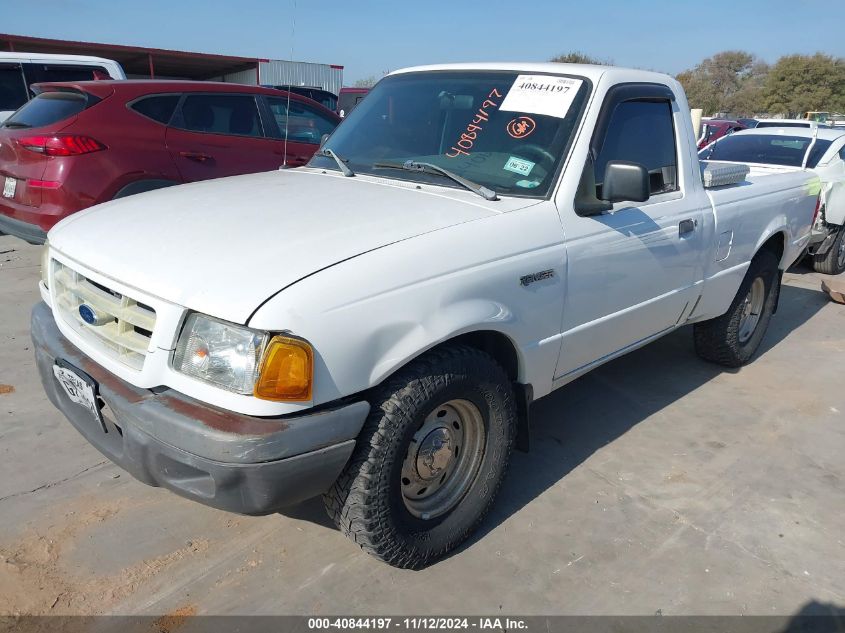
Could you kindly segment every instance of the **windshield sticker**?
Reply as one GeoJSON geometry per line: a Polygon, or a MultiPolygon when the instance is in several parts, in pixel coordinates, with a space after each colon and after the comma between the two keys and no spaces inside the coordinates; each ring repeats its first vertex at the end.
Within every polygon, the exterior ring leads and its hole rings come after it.
{"type": "Polygon", "coordinates": [[[503,169],[524,176],[528,176],[536,163],[512,156],[511,155],[505,164],[503,169]]]}
{"type": "Polygon", "coordinates": [[[510,136],[517,139],[520,139],[530,135],[536,128],[536,122],[531,118],[527,116],[520,116],[510,121],[507,125],[507,131],[510,136]]]}
{"type": "Polygon", "coordinates": [[[489,110],[498,107],[499,104],[492,99],[500,99],[502,96],[497,89],[493,89],[476,113],[471,122],[467,125],[466,130],[460,137],[456,144],[449,149],[445,155],[450,158],[455,158],[461,155],[469,156],[470,151],[472,148],[479,132],[483,129],[483,124],[489,121],[489,110]]]}
{"type": "Polygon", "coordinates": [[[500,107],[501,111],[511,111],[565,118],[583,80],[560,77],[540,75],[518,75],[500,107]]]}
{"type": "Polygon", "coordinates": [[[540,180],[520,180],[515,183],[516,186],[523,188],[534,188],[540,185],[540,180]]]}

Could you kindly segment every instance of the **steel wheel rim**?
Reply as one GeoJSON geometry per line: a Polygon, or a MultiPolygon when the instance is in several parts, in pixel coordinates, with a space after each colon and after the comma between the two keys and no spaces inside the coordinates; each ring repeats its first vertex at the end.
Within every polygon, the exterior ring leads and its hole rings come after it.
{"type": "Polygon", "coordinates": [[[417,518],[428,520],[445,514],[457,505],[472,485],[483,458],[485,442],[485,429],[481,413],[477,406],[468,400],[456,399],[447,402],[435,408],[424,420],[413,436],[403,463],[400,484],[403,502],[407,510],[417,518]]]}
{"type": "Polygon", "coordinates": [[[740,318],[739,329],[739,343],[745,343],[750,339],[756,329],[759,322],[762,311],[765,298],[765,284],[762,278],[758,277],[754,279],[749,291],[744,300],[742,313],[740,318]]]}

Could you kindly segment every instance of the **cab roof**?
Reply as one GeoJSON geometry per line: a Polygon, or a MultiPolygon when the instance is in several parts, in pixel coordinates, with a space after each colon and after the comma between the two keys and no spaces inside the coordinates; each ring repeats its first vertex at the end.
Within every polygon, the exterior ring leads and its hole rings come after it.
{"type": "Polygon", "coordinates": [[[524,73],[569,74],[585,77],[595,83],[604,75],[608,75],[609,79],[614,82],[635,81],[647,81],[663,83],[673,87],[678,85],[675,79],[666,74],[650,71],[612,66],[585,64],[574,64],[550,62],[537,63],[503,62],[491,63],[461,63],[418,66],[406,68],[395,71],[389,75],[417,72],[459,70],[506,71],[524,73]]]}

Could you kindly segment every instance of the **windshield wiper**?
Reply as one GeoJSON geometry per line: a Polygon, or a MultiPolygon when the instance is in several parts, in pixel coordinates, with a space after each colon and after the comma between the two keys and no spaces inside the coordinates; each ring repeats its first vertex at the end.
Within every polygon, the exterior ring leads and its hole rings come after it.
{"type": "Polygon", "coordinates": [[[374,163],[373,167],[377,169],[397,169],[442,175],[461,185],[467,189],[489,201],[495,201],[499,199],[495,191],[466,179],[438,165],[431,163],[408,160],[403,163],[381,162],[374,163]]]}
{"type": "Polygon", "coordinates": [[[3,123],[3,127],[19,129],[31,128],[32,125],[25,123],[12,121],[12,122],[7,121],[3,123]]]}
{"type": "Polygon", "coordinates": [[[324,156],[332,158],[337,164],[342,174],[346,177],[351,177],[356,175],[346,164],[347,161],[336,154],[333,150],[326,148],[317,151],[315,154],[319,156],[324,156]]]}

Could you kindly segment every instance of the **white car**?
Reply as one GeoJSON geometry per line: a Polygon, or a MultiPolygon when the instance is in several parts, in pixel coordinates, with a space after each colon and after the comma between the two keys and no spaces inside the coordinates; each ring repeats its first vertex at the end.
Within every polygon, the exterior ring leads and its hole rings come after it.
{"type": "Polygon", "coordinates": [[[821,205],[814,224],[808,251],[816,271],[827,274],[836,275],[845,271],[845,129],[837,128],[804,129],[791,127],[758,129],[746,130],[718,140],[701,151],[699,155],[702,159],[754,165],[758,169],[766,169],[780,173],[804,168],[810,169],[820,177],[822,187],[820,201],[821,205]]]}
{"type": "Polygon", "coordinates": [[[126,79],[126,75],[118,62],[98,57],[60,54],[46,54],[0,51],[0,124],[33,96],[29,89],[32,84],[49,82],[90,80],[99,78],[106,79],[126,79]]]}
{"type": "Polygon", "coordinates": [[[827,124],[803,119],[759,119],[753,129],[760,128],[772,128],[776,127],[805,128],[810,129],[818,127],[823,128],[829,127],[827,124]]]}
{"type": "Polygon", "coordinates": [[[735,368],[752,358],[776,309],[782,271],[805,250],[817,197],[818,177],[804,172],[749,175],[744,167],[699,164],[687,100],[679,83],[665,74],[592,65],[512,63],[428,66],[393,72],[348,115],[307,167],[184,185],[118,200],[72,215],[49,231],[40,288],[43,301],[32,312],[32,339],[46,396],[93,445],[140,480],[225,510],[259,515],[321,493],[330,516],[362,549],[395,566],[418,568],[438,559],[464,541],[490,509],[515,444],[527,448],[529,405],[592,369],[686,324],[694,324],[696,350],[707,360],[735,368]]]}

